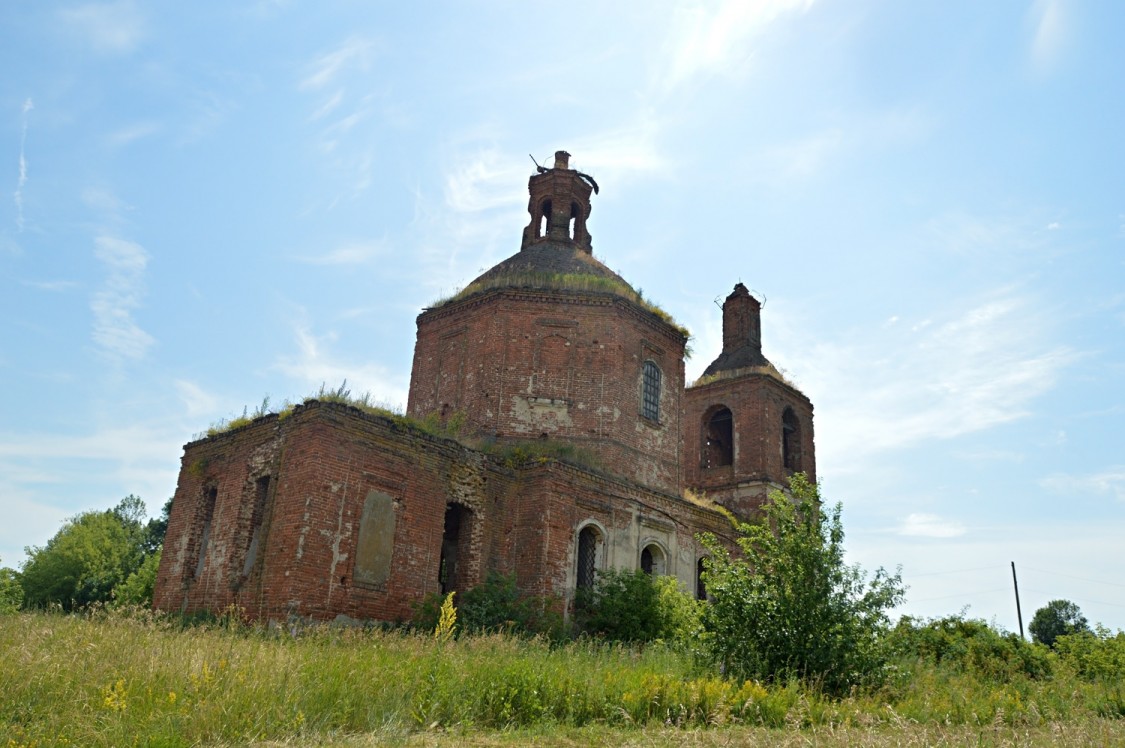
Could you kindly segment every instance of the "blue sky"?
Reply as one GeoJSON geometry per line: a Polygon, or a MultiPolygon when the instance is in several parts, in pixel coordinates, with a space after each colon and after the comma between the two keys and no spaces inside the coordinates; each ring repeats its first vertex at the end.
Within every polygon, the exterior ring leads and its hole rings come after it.
{"type": "Polygon", "coordinates": [[[0,461],[0,561],[16,566],[26,545],[43,545],[66,517],[139,493],[154,514],[174,491],[182,445],[217,420],[342,382],[389,404],[405,404],[417,312],[518,249],[532,164],[563,148],[602,185],[590,221],[595,253],[695,333],[688,377],[697,377],[721,347],[719,300],[740,280],[764,299],[763,335],[766,352],[815,402],[818,469],[827,499],[843,501],[849,557],[869,568],[901,565],[910,590],[903,613],[930,616],[961,612],[1017,630],[1009,562],[1017,563],[1025,622],[1050,598],[1071,598],[1091,620],[1125,629],[1125,105],[1125,5],[1091,0],[1012,1],[784,0],[525,3],[204,2],[176,5],[123,2],[5,2],[0,11],[0,461]]]}

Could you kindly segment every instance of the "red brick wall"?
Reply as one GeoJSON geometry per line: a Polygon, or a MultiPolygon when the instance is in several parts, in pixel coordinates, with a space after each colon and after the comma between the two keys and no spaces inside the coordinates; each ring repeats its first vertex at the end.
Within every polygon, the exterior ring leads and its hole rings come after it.
{"type": "Polygon", "coordinates": [[[420,314],[407,412],[415,417],[463,411],[474,429],[501,439],[547,438],[569,442],[591,451],[605,469],[661,490],[679,494],[681,483],[680,464],[684,337],[674,328],[633,303],[610,294],[580,294],[546,291],[496,290],[420,314]],[[659,422],[641,417],[641,373],[645,360],[653,360],[663,373],[659,422]]]}
{"type": "Polygon", "coordinates": [[[473,511],[471,526],[463,540],[461,590],[482,582],[488,570],[515,574],[523,592],[569,600],[574,586],[575,547],[579,522],[593,518],[614,533],[613,565],[635,568],[638,540],[654,526],[677,556],[670,564],[687,580],[700,551],[693,536],[698,531],[729,532],[729,525],[721,515],[688,503],[678,497],[553,461],[517,471],[455,442],[431,437],[390,419],[366,415],[345,406],[315,403],[301,407],[283,421],[272,415],[239,430],[187,445],[154,596],[156,608],[175,611],[222,610],[233,603],[255,618],[281,619],[293,614],[327,620],[340,615],[363,619],[395,620],[409,618],[417,601],[438,590],[438,569],[446,504],[456,500],[473,511]],[[354,568],[360,519],[369,490],[394,498],[394,544],[389,575],[382,585],[355,583],[354,568]],[[270,474],[272,487],[264,515],[261,549],[249,575],[242,574],[258,478],[270,474]],[[197,579],[195,572],[206,492],[211,487],[218,489],[205,563],[197,579]]]}
{"type": "Polygon", "coordinates": [[[801,454],[798,467],[814,482],[816,477],[812,403],[803,394],[769,373],[745,373],[732,377],[723,377],[687,390],[685,394],[684,439],[684,468],[686,485],[723,504],[737,513],[746,514],[756,508],[736,499],[737,485],[760,484],[762,489],[751,492],[761,497],[769,486],[787,486],[792,471],[785,468],[783,461],[782,434],[782,418],[785,407],[792,408],[799,424],[801,454]],[[731,410],[733,418],[734,446],[733,462],[730,466],[705,468],[702,463],[702,448],[704,436],[704,418],[715,405],[723,405],[731,410]]]}

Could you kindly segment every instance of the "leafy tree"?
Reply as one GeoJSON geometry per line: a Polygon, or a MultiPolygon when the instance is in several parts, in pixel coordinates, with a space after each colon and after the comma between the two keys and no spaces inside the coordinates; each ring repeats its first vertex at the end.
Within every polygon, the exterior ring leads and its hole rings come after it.
{"type": "Polygon", "coordinates": [[[116,604],[123,605],[151,606],[156,578],[162,554],[162,549],[158,547],[155,552],[147,555],[139,567],[134,571],[122,582],[114,587],[112,593],[113,600],[116,604]]]}
{"type": "Polygon", "coordinates": [[[1046,606],[1037,610],[1029,626],[1029,630],[1034,640],[1053,648],[1059,636],[1076,634],[1090,631],[1088,622],[1076,604],[1067,600],[1051,600],[1046,606]]]}
{"type": "Polygon", "coordinates": [[[0,570],[0,614],[13,612],[19,609],[23,599],[23,591],[19,583],[17,572],[13,569],[3,566],[0,570]]]}
{"type": "Polygon", "coordinates": [[[28,557],[19,576],[25,605],[34,607],[56,603],[68,611],[97,602],[109,602],[115,587],[140,567],[144,557],[143,546],[145,535],[144,506],[139,498],[129,495],[111,510],[85,512],[65,522],[62,528],[42,547],[30,547],[26,549],[28,557]]]}
{"type": "Polygon", "coordinates": [[[162,547],[168,525],[173,500],[171,496],[163,505],[160,517],[149,520],[145,528],[142,546],[147,558],[150,554],[157,553],[162,547]]]}
{"type": "Polygon", "coordinates": [[[738,525],[740,557],[735,557],[711,535],[701,537],[711,556],[705,561],[704,579],[711,603],[705,608],[703,621],[713,653],[729,676],[737,679],[780,680],[794,677],[816,684],[829,693],[841,693],[856,684],[877,678],[888,657],[883,635],[890,629],[887,612],[905,598],[900,575],[878,569],[869,582],[861,568],[844,563],[841,504],[826,510],[821,506],[818,488],[798,473],[790,481],[791,498],[778,490],[771,493],[763,507],[762,523],[738,525]]]}

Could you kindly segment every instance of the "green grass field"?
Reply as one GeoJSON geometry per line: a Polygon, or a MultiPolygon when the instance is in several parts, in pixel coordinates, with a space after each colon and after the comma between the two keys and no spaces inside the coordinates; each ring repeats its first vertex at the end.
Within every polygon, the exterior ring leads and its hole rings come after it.
{"type": "Polygon", "coordinates": [[[797,684],[730,683],[690,653],[671,647],[622,648],[581,641],[559,645],[503,635],[468,637],[441,643],[429,635],[329,627],[290,629],[216,625],[183,627],[176,621],[145,614],[102,612],[79,616],[39,613],[0,614],[0,746],[379,745],[825,745],[1125,745],[1125,695],[1116,661],[1103,666],[1104,651],[1089,661],[1040,652],[1050,671],[1031,675],[978,654],[942,658],[900,657],[882,685],[833,700],[797,684]]]}

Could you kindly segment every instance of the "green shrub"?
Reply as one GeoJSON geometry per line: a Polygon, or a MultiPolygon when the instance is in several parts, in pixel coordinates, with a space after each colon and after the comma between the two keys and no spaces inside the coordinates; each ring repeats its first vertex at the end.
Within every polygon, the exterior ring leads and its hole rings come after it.
{"type": "Polygon", "coordinates": [[[888,657],[882,639],[889,626],[887,612],[904,598],[900,576],[879,569],[869,583],[861,569],[844,563],[840,504],[826,511],[821,505],[818,489],[801,474],[795,474],[790,483],[791,497],[779,491],[772,492],[762,509],[764,522],[754,525],[743,523],[738,526],[741,557],[735,557],[711,535],[700,538],[710,552],[703,575],[710,601],[703,618],[713,656],[720,662],[729,677],[777,682],[796,678],[838,695],[856,684],[880,679],[888,657]]]}
{"type": "Polygon", "coordinates": [[[23,600],[23,590],[19,583],[17,572],[11,568],[3,567],[0,570],[0,614],[14,612],[20,608],[23,600]]]}
{"type": "MultiPolygon", "coordinates": [[[[546,634],[554,638],[562,636],[562,616],[557,612],[558,602],[547,598],[521,595],[517,589],[514,575],[505,575],[491,570],[483,583],[455,596],[458,633],[479,634],[483,633],[506,632],[517,634],[546,634]]],[[[444,596],[434,592],[416,606],[411,624],[419,630],[433,630],[439,620],[444,596]]]]}
{"type": "Polygon", "coordinates": [[[688,641],[700,631],[700,604],[680,589],[678,582],[674,577],[651,575],[639,570],[606,570],[597,572],[593,587],[580,589],[576,598],[575,617],[579,630],[607,641],[626,642],[648,642],[660,639],[688,641]]]}
{"type": "Polygon", "coordinates": [[[1125,632],[1119,630],[1114,636],[1108,630],[1098,625],[1093,632],[1088,632],[1059,636],[1055,642],[1055,650],[1060,660],[1072,666],[1081,677],[1091,680],[1100,680],[1119,683],[1125,680],[1125,632]]]}
{"type": "Polygon", "coordinates": [[[917,658],[927,663],[947,666],[959,671],[1002,682],[1008,682],[1020,675],[1035,678],[1047,677],[1051,672],[1051,662],[1046,648],[1028,643],[1015,634],[996,631],[983,620],[966,619],[960,616],[949,616],[943,618],[917,622],[909,617],[902,618],[888,639],[892,652],[900,657],[917,658]]]}
{"type": "Polygon", "coordinates": [[[113,600],[115,604],[148,607],[152,605],[154,587],[162,553],[161,548],[147,556],[138,569],[133,572],[121,583],[116,586],[113,591],[113,600]]]}

